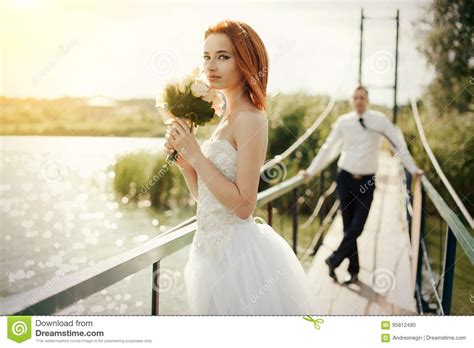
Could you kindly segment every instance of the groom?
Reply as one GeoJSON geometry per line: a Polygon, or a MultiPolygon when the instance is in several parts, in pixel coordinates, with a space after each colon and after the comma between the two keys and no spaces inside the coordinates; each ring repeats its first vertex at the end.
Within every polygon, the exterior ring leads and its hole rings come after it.
{"type": "Polygon", "coordinates": [[[368,105],[368,90],[362,86],[358,86],[355,90],[352,97],[354,111],[341,116],[334,123],[331,131],[322,147],[307,169],[299,172],[306,178],[310,178],[325,168],[341,153],[338,163],[336,179],[338,196],[342,213],[344,236],[339,246],[325,261],[329,268],[329,276],[337,281],[335,270],[345,258],[349,258],[348,276],[343,282],[348,285],[357,281],[360,267],[358,258],[357,239],[361,234],[368,216],[375,188],[375,180],[377,168],[378,152],[381,137],[385,137],[389,141],[407,170],[414,175],[422,175],[423,171],[418,169],[407,149],[403,140],[398,138],[395,127],[382,113],[367,109],[368,105]]]}

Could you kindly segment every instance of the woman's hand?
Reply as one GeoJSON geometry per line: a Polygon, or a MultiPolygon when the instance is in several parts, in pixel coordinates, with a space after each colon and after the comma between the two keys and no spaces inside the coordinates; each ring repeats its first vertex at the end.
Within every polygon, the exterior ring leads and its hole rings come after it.
{"type": "Polygon", "coordinates": [[[191,132],[188,125],[183,119],[175,118],[172,122],[172,126],[166,135],[167,140],[173,149],[177,149],[179,156],[177,157],[182,157],[188,164],[192,166],[202,155],[201,149],[199,144],[196,139],[195,134],[195,128],[193,133],[191,132]]]}
{"type": "MultiPolygon", "coordinates": [[[[183,158],[183,156],[178,153],[175,157],[176,159],[177,160],[173,162],[181,169],[184,170],[189,170],[194,168],[183,158]]],[[[168,140],[169,136],[168,132],[165,136],[167,140],[166,139],[165,145],[164,143],[165,148],[164,152],[168,155],[171,155],[175,150],[168,140]]]]}

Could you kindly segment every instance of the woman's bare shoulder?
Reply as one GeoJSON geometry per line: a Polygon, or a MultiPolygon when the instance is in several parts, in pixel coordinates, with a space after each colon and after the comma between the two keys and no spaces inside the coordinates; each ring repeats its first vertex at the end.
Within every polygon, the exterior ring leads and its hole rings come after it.
{"type": "Polygon", "coordinates": [[[255,110],[248,110],[236,112],[235,119],[236,124],[245,128],[260,127],[268,125],[268,119],[266,113],[263,111],[255,108],[255,110]]]}
{"type": "Polygon", "coordinates": [[[262,149],[266,149],[266,145],[268,141],[268,122],[266,114],[259,110],[255,111],[240,111],[235,120],[234,135],[235,141],[238,147],[240,143],[245,143],[254,142],[252,146],[258,147],[262,146],[262,149]]]}

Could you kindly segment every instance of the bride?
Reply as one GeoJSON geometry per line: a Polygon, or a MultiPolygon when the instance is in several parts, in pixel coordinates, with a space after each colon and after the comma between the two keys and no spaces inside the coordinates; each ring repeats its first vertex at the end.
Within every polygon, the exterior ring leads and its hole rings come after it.
{"type": "Polygon", "coordinates": [[[211,88],[223,91],[226,99],[226,111],[213,135],[200,146],[195,137],[183,120],[177,119],[166,135],[166,152],[178,151],[177,164],[185,179],[191,194],[197,202],[197,230],[192,242],[188,261],[183,272],[191,314],[239,315],[262,315],[266,314],[283,315],[302,315],[315,313],[315,303],[308,286],[306,275],[299,261],[286,241],[267,224],[254,221],[252,214],[255,208],[261,167],[265,159],[268,140],[268,122],[265,112],[265,102],[268,73],[268,60],[265,46],[256,32],[248,25],[242,22],[226,20],[211,27],[205,32],[204,55],[204,69],[211,88]]]}

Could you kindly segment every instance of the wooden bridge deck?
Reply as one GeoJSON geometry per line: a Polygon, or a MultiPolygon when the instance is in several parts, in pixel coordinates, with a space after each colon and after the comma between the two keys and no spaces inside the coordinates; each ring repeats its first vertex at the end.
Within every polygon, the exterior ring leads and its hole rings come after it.
{"type": "Polygon", "coordinates": [[[342,219],[339,211],[324,240],[323,244],[316,254],[308,271],[308,275],[314,290],[314,296],[318,299],[320,315],[417,315],[416,302],[414,298],[414,286],[411,275],[411,250],[406,217],[405,199],[402,192],[402,183],[401,169],[397,161],[390,158],[388,154],[383,154],[379,160],[379,172],[377,186],[368,219],[362,234],[358,239],[358,245],[360,265],[359,282],[349,286],[340,284],[347,273],[348,259],[344,261],[336,271],[340,283],[334,282],[328,275],[328,269],[324,261],[339,244],[343,236],[342,219]]]}

